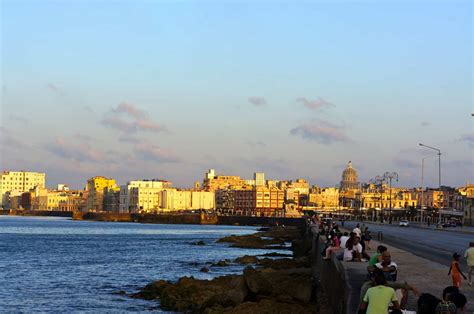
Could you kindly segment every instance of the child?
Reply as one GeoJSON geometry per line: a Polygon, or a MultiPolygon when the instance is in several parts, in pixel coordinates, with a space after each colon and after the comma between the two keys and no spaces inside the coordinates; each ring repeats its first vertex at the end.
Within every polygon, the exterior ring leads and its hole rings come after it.
{"type": "Polygon", "coordinates": [[[451,273],[453,284],[453,286],[460,288],[461,282],[461,274],[464,279],[468,279],[467,278],[462,272],[459,266],[459,260],[460,256],[458,253],[454,253],[453,256],[453,260],[450,267],[448,274],[449,276],[451,273]]]}

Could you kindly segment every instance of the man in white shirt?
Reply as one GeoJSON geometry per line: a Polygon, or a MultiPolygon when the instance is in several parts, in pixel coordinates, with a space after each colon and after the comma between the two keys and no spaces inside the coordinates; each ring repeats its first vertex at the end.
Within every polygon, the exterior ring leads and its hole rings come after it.
{"type": "Polygon", "coordinates": [[[396,281],[397,277],[397,264],[392,261],[391,260],[391,255],[389,251],[388,250],[382,253],[382,262],[375,264],[375,267],[383,271],[385,276],[388,281],[396,281]]]}
{"type": "Polygon", "coordinates": [[[356,226],[357,227],[353,229],[353,232],[356,233],[356,234],[359,238],[361,235],[361,231],[359,227],[360,227],[358,223],[356,226]]]}
{"type": "Polygon", "coordinates": [[[344,232],[343,236],[341,236],[340,241],[340,246],[341,248],[345,248],[346,247],[346,243],[349,238],[348,232],[344,232]]]}

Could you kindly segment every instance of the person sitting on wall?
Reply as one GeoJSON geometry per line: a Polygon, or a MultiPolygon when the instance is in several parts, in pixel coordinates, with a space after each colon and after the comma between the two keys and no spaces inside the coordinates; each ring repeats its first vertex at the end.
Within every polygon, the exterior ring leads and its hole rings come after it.
{"type": "Polygon", "coordinates": [[[360,262],[362,258],[362,247],[360,243],[360,238],[356,236],[348,239],[346,243],[346,246],[344,250],[343,259],[345,261],[358,261],[360,262]]]}
{"type": "MultiPolygon", "coordinates": [[[[415,286],[411,285],[406,281],[402,282],[386,281],[385,285],[394,289],[395,291],[400,290],[402,295],[400,299],[400,307],[404,310],[408,301],[408,291],[412,291],[416,296],[420,296],[420,292],[415,286]],[[406,291],[407,293],[402,292],[406,291]]],[[[384,275],[383,271],[379,269],[375,269],[370,275],[370,279],[363,284],[361,288],[360,297],[360,304],[362,301],[364,296],[368,289],[376,285],[374,278],[377,273],[384,275]]]]}
{"type": "Polygon", "coordinates": [[[366,311],[367,314],[377,314],[388,313],[390,305],[393,304],[392,308],[396,310],[400,309],[397,297],[393,288],[385,286],[386,282],[385,277],[382,272],[376,272],[374,277],[374,281],[376,286],[369,288],[365,294],[359,308],[362,311],[366,311]]]}

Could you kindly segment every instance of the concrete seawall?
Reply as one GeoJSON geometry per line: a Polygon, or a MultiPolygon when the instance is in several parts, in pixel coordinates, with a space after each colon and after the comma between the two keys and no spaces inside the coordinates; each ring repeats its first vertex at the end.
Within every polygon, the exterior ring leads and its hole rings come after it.
{"type": "Polygon", "coordinates": [[[347,263],[339,261],[335,256],[343,251],[333,252],[331,260],[325,261],[320,253],[324,248],[324,242],[319,235],[319,231],[317,226],[313,226],[309,228],[312,235],[312,270],[314,278],[319,278],[320,282],[320,287],[323,291],[324,297],[327,303],[326,307],[330,308],[328,313],[341,314],[352,314],[357,313],[359,302],[360,288],[366,279],[366,263],[347,263]]]}
{"type": "Polygon", "coordinates": [[[287,218],[265,217],[233,216],[223,216],[203,214],[174,214],[170,213],[164,214],[140,214],[118,213],[95,213],[91,212],[85,213],[77,212],[73,214],[73,219],[78,220],[106,221],[117,222],[157,223],[162,224],[197,224],[230,225],[245,225],[249,226],[268,225],[281,225],[303,227],[304,225],[304,218],[287,218]]]}

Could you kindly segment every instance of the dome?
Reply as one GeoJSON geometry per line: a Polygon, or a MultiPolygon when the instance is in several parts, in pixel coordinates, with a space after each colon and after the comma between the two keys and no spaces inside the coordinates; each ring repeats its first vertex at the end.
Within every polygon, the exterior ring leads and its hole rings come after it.
{"type": "Polygon", "coordinates": [[[357,189],[358,187],[358,174],[356,170],[352,167],[352,164],[350,160],[346,168],[342,173],[341,190],[357,189]]]}

